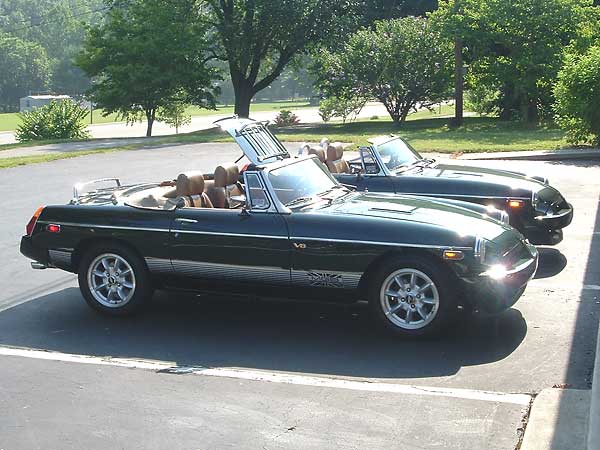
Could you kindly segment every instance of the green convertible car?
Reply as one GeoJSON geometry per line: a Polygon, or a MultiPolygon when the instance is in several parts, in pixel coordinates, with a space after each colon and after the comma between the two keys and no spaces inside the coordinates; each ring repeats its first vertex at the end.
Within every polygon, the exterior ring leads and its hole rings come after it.
{"type": "Polygon", "coordinates": [[[31,219],[21,242],[21,252],[33,260],[33,268],[58,268],[78,274],[81,293],[90,306],[102,312],[115,315],[132,313],[142,308],[156,289],[184,289],[344,302],[368,301],[376,322],[382,328],[398,335],[420,336],[436,333],[452,323],[461,308],[498,313],[514,305],[537,269],[538,255],[534,246],[508,224],[507,214],[484,206],[454,200],[392,194],[360,192],[340,184],[315,155],[292,158],[262,123],[234,117],[219,121],[220,126],[234,136],[250,163],[241,178],[236,164],[219,165],[212,174],[192,172],[179,174],[175,181],[127,186],[114,179],[102,180],[113,185],[101,188],[97,184],[75,185],[73,199],[69,204],[40,207],[31,219]]]}

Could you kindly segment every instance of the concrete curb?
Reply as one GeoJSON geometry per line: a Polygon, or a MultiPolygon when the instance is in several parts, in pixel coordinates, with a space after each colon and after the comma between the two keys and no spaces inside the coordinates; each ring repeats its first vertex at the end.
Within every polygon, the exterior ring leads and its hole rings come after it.
{"type": "Polygon", "coordinates": [[[461,155],[458,159],[469,160],[537,160],[541,161],[558,160],[579,160],[600,159],[600,149],[563,149],[565,150],[545,151],[533,151],[511,152],[476,153],[469,153],[461,155]]]}
{"type": "Polygon", "coordinates": [[[600,322],[598,335],[594,369],[592,381],[591,400],[588,439],[588,450],[595,450],[600,449],[600,322]]]}
{"type": "Polygon", "coordinates": [[[590,397],[590,390],[562,389],[543,389],[534,400],[531,410],[523,441],[520,450],[573,450],[577,449],[584,450],[587,432],[590,397]]]}

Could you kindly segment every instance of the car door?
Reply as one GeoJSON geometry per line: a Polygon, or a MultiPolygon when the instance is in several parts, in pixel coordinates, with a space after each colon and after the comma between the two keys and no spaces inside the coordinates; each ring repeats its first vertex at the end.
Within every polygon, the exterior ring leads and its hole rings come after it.
{"type": "Polygon", "coordinates": [[[254,286],[269,285],[287,287],[290,282],[290,261],[289,238],[285,222],[279,214],[268,212],[250,212],[245,209],[181,208],[176,211],[171,230],[173,236],[171,248],[171,263],[175,274],[181,278],[220,285],[241,284],[245,286],[254,286]]]}

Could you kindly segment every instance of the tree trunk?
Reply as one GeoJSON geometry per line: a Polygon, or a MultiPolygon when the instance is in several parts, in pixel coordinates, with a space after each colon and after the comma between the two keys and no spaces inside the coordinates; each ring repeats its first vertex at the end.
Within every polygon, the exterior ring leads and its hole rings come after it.
{"type": "Polygon", "coordinates": [[[451,125],[457,127],[462,125],[464,121],[463,114],[463,109],[464,75],[463,70],[462,47],[462,39],[455,39],[454,47],[455,57],[455,115],[451,125]]]}
{"type": "Polygon", "coordinates": [[[150,137],[152,136],[152,132],[153,124],[155,120],[156,110],[154,109],[147,109],[146,112],[147,122],[147,126],[146,137],[150,137]]]}
{"type": "Polygon", "coordinates": [[[252,86],[245,82],[247,80],[238,80],[234,85],[235,100],[234,113],[240,117],[249,118],[250,104],[254,94],[252,86]]]}

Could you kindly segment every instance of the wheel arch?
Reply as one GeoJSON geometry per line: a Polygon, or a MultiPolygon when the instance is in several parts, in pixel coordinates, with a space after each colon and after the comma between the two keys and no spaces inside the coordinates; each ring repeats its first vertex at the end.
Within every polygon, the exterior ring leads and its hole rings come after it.
{"type": "Polygon", "coordinates": [[[431,250],[415,248],[401,248],[397,249],[391,249],[380,255],[369,264],[361,277],[358,287],[359,294],[362,299],[368,294],[369,284],[376,272],[390,260],[397,257],[426,257],[442,267],[453,277],[458,281],[458,278],[455,272],[450,265],[449,262],[443,259],[435,252],[431,250]]]}
{"type": "Polygon", "coordinates": [[[79,266],[84,255],[93,247],[103,245],[124,248],[138,256],[146,268],[147,270],[147,265],[145,260],[140,251],[135,246],[128,242],[117,238],[98,237],[96,238],[91,238],[83,240],[76,246],[71,258],[72,268],[76,274],[79,270],[79,266]]]}

